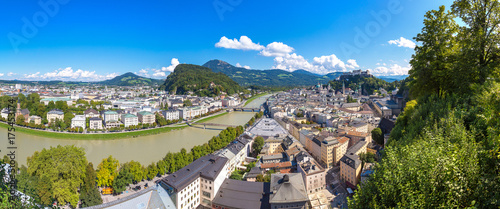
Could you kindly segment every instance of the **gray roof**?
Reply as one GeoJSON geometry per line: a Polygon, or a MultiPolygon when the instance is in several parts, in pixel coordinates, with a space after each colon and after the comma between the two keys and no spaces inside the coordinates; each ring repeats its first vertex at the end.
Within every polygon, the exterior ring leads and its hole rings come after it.
{"type": "Polygon", "coordinates": [[[92,121],[102,121],[102,119],[98,117],[93,117],[88,120],[92,121]]]}
{"type": "Polygon", "coordinates": [[[358,142],[353,146],[348,149],[347,149],[346,153],[348,154],[350,153],[354,153],[356,152],[364,146],[365,146],[366,143],[367,145],[367,141],[360,141],[358,142]]]}
{"type": "Polygon", "coordinates": [[[111,202],[84,208],[87,209],[119,209],[124,208],[151,209],[155,209],[159,208],[161,209],[172,208],[176,207],[170,198],[161,197],[167,193],[160,187],[153,186],[126,197],[111,202]]]}
{"type": "Polygon", "coordinates": [[[192,182],[197,178],[201,176],[202,177],[213,181],[218,175],[225,165],[228,160],[226,157],[217,156],[215,155],[209,154],[198,159],[183,168],[168,176],[161,180],[161,182],[173,188],[177,191],[181,190],[192,182]]]}
{"type": "Polygon", "coordinates": [[[270,209],[269,200],[269,183],[256,182],[252,182],[242,181],[230,179],[226,179],[221,186],[217,194],[212,202],[217,205],[232,208],[259,209],[270,209]]]}
{"type": "Polygon", "coordinates": [[[347,153],[339,160],[344,163],[350,167],[354,169],[358,168],[361,164],[361,159],[360,161],[359,156],[351,153],[347,153]]]}
{"type": "Polygon", "coordinates": [[[61,115],[65,113],[61,110],[57,109],[54,109],[50,111],[46,114],[56,114],[61,115]]]}
{"type": "Polygon", "coordinates": [[[260,174],[262,174],[262,169],[260,167],[256,166],[252,168],[251,169],[246,175],[245,178],[255,178],[260,174]]]}
{"type": "Polygon", "coordinates": [[[85,109],[84,114],[94,113],[92,114],[98,114],[98,111],[91,108],[86,110],[85,109]]]}
{"type": "Polygon", "coordinates": [[[297,173],[291,173],[289,174],[272,174],[271,179],[271,186],[270,188],[272,193],[270,197],[270,204],[277,203],[283,203],[304,202],[308,200],[308,199],[303,180],[302,175],[297,173]]]}

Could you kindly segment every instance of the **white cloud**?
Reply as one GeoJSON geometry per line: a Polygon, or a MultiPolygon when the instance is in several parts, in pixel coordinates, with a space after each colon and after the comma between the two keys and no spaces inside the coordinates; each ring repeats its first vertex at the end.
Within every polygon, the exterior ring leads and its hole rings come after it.
{"type": "Polygon", "coordinates": [[[4,76],[4,73],[0,73],[0,77],[4,76]]]}
{"type": "Polygon", "coordinates": [[[300,69],[306,70],[314,73],[321,74],[327,74],[333,72],[346,72],[360,67],[355,60],[351,59],[346,62],[344,62],[336,57],[336,55],[334,54],[328,56],[314,57],[312,62],[310,62],[300,55],[294,54],[288,54],[282,57],[276,57],[274,60],[274,64],[273,68],[277,69],[281,69],[289,71],[292,71],[300,69]]]}
{"type": "Polygon", "coordinates": [[[149,77],[148,70],[146,69],[142,69],[138,72],[140,73],[134,73],[140,76],[147,77],[149,77]]]}
{"type": "Polygon", "coordinates": [[[143,69],[137,74],[147,77],[151,77],[149,76],[156,78],[164,78],[167,76],[167,72],[169,73],[173,72],[176,66],[180,64],[179,60],[176,58],[172,58],[171,61],[171,65],[167,67],[162,67],[159,69],[143,69]],[[152,75],[151,75],[146,72],[151,71],[152,75]]]}
{"type": "Polygon", "coordinates": [[[37,73],[29,74],[25,74],[25,78],[31,78],[29,79],[38,78],[40,74],[40,73],[41,72],[35,72],[37,73]]]}
{"type": "Polygon", "coordinates": [[[96,72],[94,71],[87,71],[79,69],[75,71],[70,67],[68,67],[63,69],[61,68],[52,72],[49,72],[44,74],[40,74],[40,72],[39,72],[32,74],[26,74],[25,73],[24,78],[32,79],[39,78],[46,80],[58,80],[69,81],[67,80],[76,81],[97,81],[114,78],[118,75],[115,73],[103,75],[96,74],[96,72]]]}
{"type": "Polygon", "coordinates": [[[294,51],[294,48],[291,47],[281,42],[273,42],[269,44],[260,52],[260,55],[270,57],[282,57],[294,51]]]}
{"type": "Polygon", "coordinates": [[[247,69],[251,69],[251,67],[247,65],[243,66],[239,63],[236,63],[236,67],[238,67],[247,69]]]}
{"type": "Polygon", "coordinates": [[[400,39],[392,40],[388,41],[389,44],[394,44],[398,46],[399,47],[404,47],[414,49],[416,46],[416,44],[412,41],[403,37],[400,37],[400,39]]]}
{"type": "Polygon", "coordinates": [[[176,58],[172,58],[171,63],[171,65],[165,68],[164,66],[162,69],[162,71],[166,71],[173,72],[176,66],[180,64],[179,60],[176,58]]]}
{"type": "Polygon", "coordinates": [[[156,71],[153,75],[153,77],[166,77],[166,73],[161,71],[156,71]]]}
{"type": "Polygon", "coordinates": [[[10,76],[8,77],[15,75],[17,75],[17,73],[10,72],[6,74],[8,75],[6,76],[10,76]]]}
{"type": "Polygon", "coordinates": [[[280,69],[290,71],[299,70],[297,69],[302,69],[311,71],[312,70],[314,66],[307,61],[304,57],[295,53],[291,54],[286,54],[286,55],[282,57],[278,57],[274,58],[274,64],[273,68],[276,69],[280,69]]]}
{"type": "Polygon", "coordinates": [[[369,69],[371,74],[376,75],[407,75],[409,70],[411,69],[411,66],[409,64],[406,66],[401,66],[397,64],[394,64],[388,67],[378,67],[372,70],[373,69],[369,69]]]}
{"type": "Polygon", "coordinates": [[[264,46],[252,42],[252,40],[246,36],[241,36],[239,40],[235,39],[228,39],[227,37],[223,36],[218,43],[215,44],[216,47],[223,48],[233,49],[246,50],[263,50],[264,46]]]}

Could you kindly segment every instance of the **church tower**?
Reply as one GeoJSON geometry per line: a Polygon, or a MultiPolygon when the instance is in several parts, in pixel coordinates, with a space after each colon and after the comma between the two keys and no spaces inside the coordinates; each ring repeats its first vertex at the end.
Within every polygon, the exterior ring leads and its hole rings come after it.
{"type": "Polygon", "coordinates": [[[343,80],[342,90],[342,94],[345,95],[345,84],[343,80]]]}

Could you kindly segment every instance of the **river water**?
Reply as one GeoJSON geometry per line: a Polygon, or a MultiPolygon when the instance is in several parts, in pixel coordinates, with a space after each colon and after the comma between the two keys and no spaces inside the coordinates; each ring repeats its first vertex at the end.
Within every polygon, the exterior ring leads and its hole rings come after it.
{"type": "MultiPolygon", "coordinates": [[[[105,158],[111,155],[122,163],[127,162],[132,160],[137,161],[146,166],[161,159],[169,152],[176,152],[185,147],[189,151],[193,146],[204,144],[226,127],[206,127],[208,128],[196,127],[188,127],[181,130],[177,130],[155,135],[144,136],[135,138],[128,138],[113,140],[85,140],[57,139],[42,137],[26,134],[16,132],[16,142],[17,144],[16,157],[20,165],[26,165],[26,160],[28,156],[32,156],[35,151],[40,151],[45,148],[54,147],[58,145],[73,145],[84,148],[88,161],[93,163],[95,167],[105,158]]],[[[232,125],[243,125],[256,113],[248,112],[232,112],[205,122],[212,123],[232,125]]],[[[6,155],[8,150],[7,129],[0,127],[0,157],[6,155]]],[[[269,96],[263,96],[249,103],[246,107],[259,107],[269,96]]]]}

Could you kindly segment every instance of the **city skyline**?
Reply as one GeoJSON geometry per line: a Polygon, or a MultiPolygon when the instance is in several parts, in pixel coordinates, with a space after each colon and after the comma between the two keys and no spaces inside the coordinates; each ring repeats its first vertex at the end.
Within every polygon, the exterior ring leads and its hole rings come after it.
{"type": "Polygon", "coordinates": [[[417,43],[413,39],[420,31],[423,16],[427,10],[436,9],[442,4],[449,6],[451,1],[444,2],[393,0],[381,2],[313,2],[308,4],[279,1],[275,2],[253,1],[230,1],[218,0],[206,2],[158,2],[148,3],[126,2],[115,4],[92,1],[47,0],[38,2],[20,1],[7,3],[0,17],[7,20],[0,32],[5,35],[0,41],[0,80],[50,80],[85,81],[106,80],[130,71],[149,78],[164,79],[180,63],[201,65],[212,59],[219,59],[236,66],[254,69],[281,69],[289,71],[302,69],[319,74],[360,69],[369,70],[375,75],[406,75],[410,67],[408,63],[417,43]]]}

